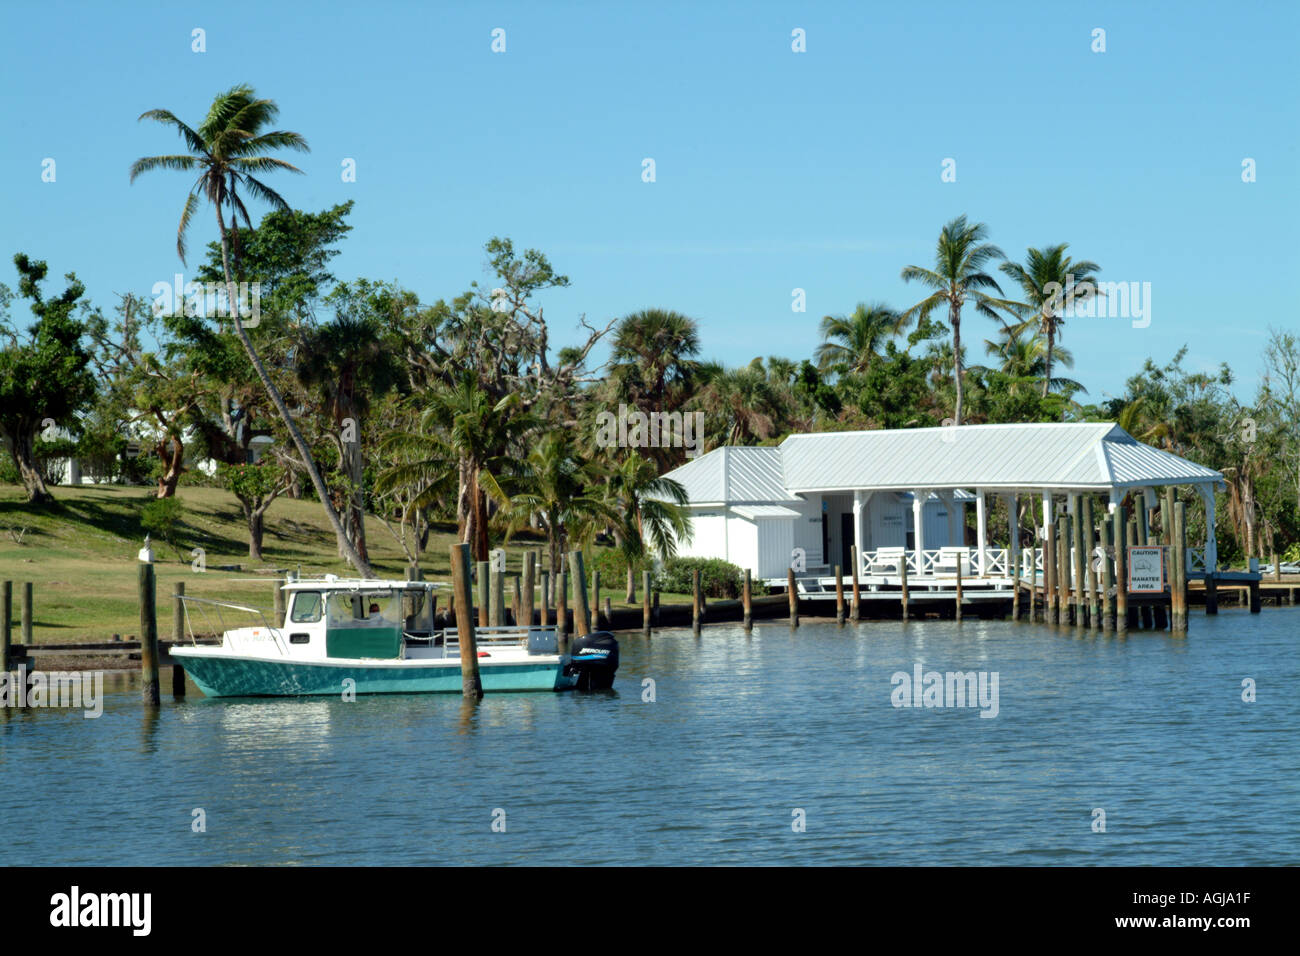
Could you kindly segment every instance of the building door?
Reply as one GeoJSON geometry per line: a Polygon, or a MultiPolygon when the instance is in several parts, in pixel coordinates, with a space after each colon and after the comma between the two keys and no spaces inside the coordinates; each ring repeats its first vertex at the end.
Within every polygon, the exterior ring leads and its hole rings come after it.
{"type": "Polygon", "coordinates": [[[841,514],[841,527],[840,531],[841,543],[841,566],[846,574],[851,573],[852,565],[852,548],[854,544],[854,515],[850,512],[841,514]]]}

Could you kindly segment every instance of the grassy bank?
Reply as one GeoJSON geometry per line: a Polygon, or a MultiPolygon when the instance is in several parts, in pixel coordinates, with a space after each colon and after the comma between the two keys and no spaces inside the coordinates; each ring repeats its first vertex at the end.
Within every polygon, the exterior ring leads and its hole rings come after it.
{"type": "MultiPolygon", "coordinates": [[[[115,634],[139,635],[136,555],[144,539],[139,523],[140,507],[154,496],[150,488],[110,486],[53,489],[57,502],[39,510],[26,504],[22,488],[0,485],[0,580],[14,581],[14,641],[20,640],[17,629],[22,581],[34,584],[33,632],[36,643],[106,640],[115,634]]],[[[262,563],[248,558],[246,526],[237,500],[226,490],[183,486],[177,491],[185,511],[177,547],[154,541],[160,637],[171,637],[171,598],[177,581],[184,581],[187,595],[240,602],[271,610],[276,572],[294,570],[306,575],[351,573],[350,565],[338,558],[335,538],[317,501],[279,498],[267,514],[262,563]],[[191,549],[203,548],[207,569],[200,574],[191,568],[191,549]]],[[[404,577],[405,557],[383,524],[371,517],[366,524],[370,556],[376,574],[386,577],[404,577]]],[[[456,541],[453,533],[434,532],[421,562],[428,580],[448,580],[448,546],[456,541]]],[[[520,541],[510,544],[512,570],[517,568],[517,551],[538,544],[520,541]]],[[[613,591],[607,584],[604,592],[622,607],[622,582],[613,591]]],[[[683,600],[680,596],[663,595],[663,601],[683,600]]]]}

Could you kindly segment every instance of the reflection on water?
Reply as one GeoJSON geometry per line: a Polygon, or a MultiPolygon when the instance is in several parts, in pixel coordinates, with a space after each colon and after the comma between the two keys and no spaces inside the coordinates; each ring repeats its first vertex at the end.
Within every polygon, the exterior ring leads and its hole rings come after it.
{"type": "Polygon", "coordinates": [[[1294,641],[1300,610],[1270,608],[1258,617],[1228,609],[1216,619],[1195,616],[1188,639],[1135,630],[1126,639],[1085,630],[991,622],[868,622],[860,625],[760,623],[750,635],[732,627],[625,635],[617,688],[611,693],[490,695],[475,703],[454,695],[268,700],[208,700],[196,690],[155,710],[141,706],[138,673],[106,673],[104,715],[95,720],[58,710],[0,712],[0,815],[19,814],[26,824],[5,833],[8,861],[57,864],[442,863],[1299,863],[1293,822],[1300,805],[1300,698],[1290,692],[1300,679],[1294,641]],[[890,700],[892,673],[923,670],[998,672],[1000,713],[986,720],[974,708],[895,709],[890,700]],[[1093,809],[1106,809],[1107,833],[1091,832],[1093,809]],[[807,832],[791,832],[793,807],[807,812],[807,832]],[[1258,682],[1257,702],[1241,701],[1241,680],[1258,682]],[[492,811],[507,811],[507,833],[492,833],[492,811]],[[203,809],[208,831],[192,833],[193,811],[203,809]],[[654,679],[654,703],[643,701],[642,679],[654,679]]]}

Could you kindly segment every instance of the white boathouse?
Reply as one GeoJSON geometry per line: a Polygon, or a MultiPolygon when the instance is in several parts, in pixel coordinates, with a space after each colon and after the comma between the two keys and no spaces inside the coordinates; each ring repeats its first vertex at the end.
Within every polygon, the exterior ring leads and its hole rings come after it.
{"type": "Polygon", "coordinates": [[[860,579],[869,591],[897,585],[902,561],[914,586],[939,588],[959,570],[970,588],[1009,589],[1019,549],[1041,539],[1043,524],[1078,507],[1081,495],[1100,497],[1113,509],[1127,494],[1138,493],[1144,506],[1135,510],[1142,522],[1157,503],[1157,489],[1170,485],[1194,488],[1204,504],[1208,534],[1202,547],[1188,548],[1188,576],[1197,577],[1218,566],[1214,533],[1214,492],[1224,482],[1221,473],[1137,441],[1113,423],[1035,423],[794,434],[775,447],[721,446],[667,473],[686,488],[693,540],[679,545],[679,555],[722,558],[751,571],[756,578],[784,586],[788,569],[795,567],[801,591],[821,592],[839,565],[848,577],[855,547],[860,579]],[[1012,518],[1004,527],[993,527],[988,519],[993,498],[1002,498],[1012,518]],[[1031,502],[1032,530],[1015,520],[1031,502]]]}

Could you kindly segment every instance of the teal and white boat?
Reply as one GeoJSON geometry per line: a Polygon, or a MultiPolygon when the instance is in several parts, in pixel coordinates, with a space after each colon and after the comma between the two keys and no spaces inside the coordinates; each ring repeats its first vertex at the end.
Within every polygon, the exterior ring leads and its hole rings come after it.
{"type": "MultiPolygon", "coordinates": [[[[287,606],[284,620],[271,625],[258,608],[183,596],[191,636],[194,612],[206,618],[213,609],[224,625],[225,614],[236,611],[262,619],[256,625],[224,629],[221,645],[180,645],[170,652],[204,694],[211,697],[290,696],[396,693],[461,693],[462,687],[459,638],[455,630],[434,627],[435,584],[421,581],[351,580],[329,576],[316,580],[293,580],[284,585],[287,606]]],[[[611,651],[575,643],[573,654],[558,654],[556,631],[549,626],[475,628],[480,678],[484,692],[565,690],[579,686],[609,686],[617,663],[617,644],[611,651]]]]}

